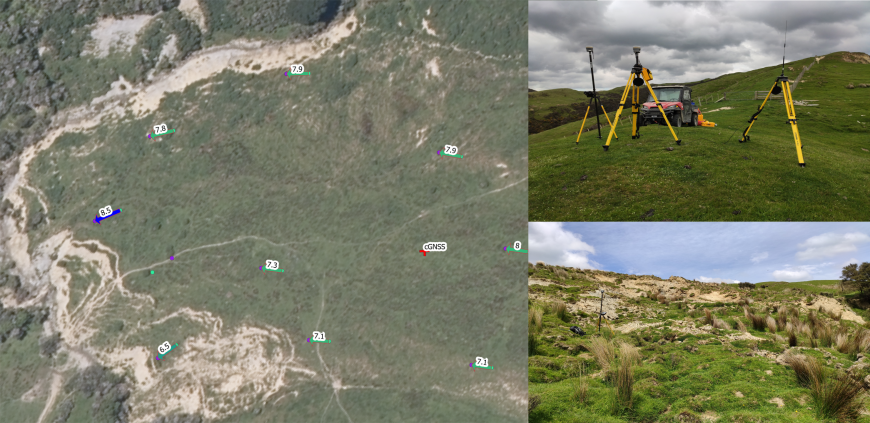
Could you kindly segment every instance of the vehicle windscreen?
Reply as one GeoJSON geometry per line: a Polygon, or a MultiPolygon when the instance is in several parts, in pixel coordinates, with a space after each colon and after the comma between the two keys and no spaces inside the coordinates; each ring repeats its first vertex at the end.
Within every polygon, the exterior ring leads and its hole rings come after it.
{"type": "MultiPolygon", "coordinates": [[[[681,89],[672,89],[654,89],[654,93],[660,102],[671,102],[680,101],[680,93],[681,89]]],[[[646,102],[654,102],[653,96],[651,94],[646,102]]]]}

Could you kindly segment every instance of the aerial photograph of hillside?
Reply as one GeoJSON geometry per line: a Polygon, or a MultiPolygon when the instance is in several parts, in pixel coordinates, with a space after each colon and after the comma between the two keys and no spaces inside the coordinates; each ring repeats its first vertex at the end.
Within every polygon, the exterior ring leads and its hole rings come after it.
{"type": "Polygon", "coordinates": [[[526,422],[528,377],[524,347],[525,256],[506,249],[527,243],[527,2],[356,0],[0,0],[0,423],[526,422]]]}

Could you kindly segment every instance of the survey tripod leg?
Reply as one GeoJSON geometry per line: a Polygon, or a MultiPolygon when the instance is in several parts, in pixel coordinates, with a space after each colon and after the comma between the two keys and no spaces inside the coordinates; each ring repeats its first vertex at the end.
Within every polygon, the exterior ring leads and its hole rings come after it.
{"type": "Polygon", "coordinates": [[[653,98],[658,109],[663,119],[667,125],[675,140],[677,145],[681,145],[681,141],[676,135],[668,119],[667,118],[663,108],[661,104],[657,98],[653,90],[648,81],[648,80],[644,79],[645,84],[649,90],[650,94],[653,98]]]}
{"type": "Polygon", "coordinates": [[[777,87],[778,80],[776,80],[766,96],[762,104],[758,109],[752,116],[748,122],[749,126],[745,129],[741,138],[738,142],[746,142],[750,141],[748,134],[752,126],[757,119],[758,116],[762,111],[768,100],[773,92],[777,87]]]}
{"type": "Polygon", "coordinates": [[[581,135],[582,135],[584,125],[585,127],[585,122],[588,115],[588,114],[591,104],[587,107],[586,115],[585,113],[584,117],[583,122],[582,122],[580,130],[579,130],[577,139],[575,143],[575,144],[579,144],[579,140],[581,135]]]}
{"type": "Polygon", "coordinates": [[[791,95],[790,88],[788,81],[786,80],[782,81],[783,87],[784,99],[788,117],[788,121],[792,129],[796,147],[796,149],[800,167],[805,167],[805,163],[802,154],[802,146],[796,120],[796,116],[791,95]]]}
{"type": "MultiPolygon", "coordinates": [[[[629,77],[623,93],[620,100],[619,107],[617,110],[614,121],[618,122],[621,113],[624,108],[625,102],[632,86],[632,77],[635,73],[631,73],[629,77]]],[[[615,134],[615,126],[611,126],[611,130],[609,134],[605,144],[603,147],[605,151],[608,151],[611,139],[615,134]]]]}
{"type": "Polygon", "coordinates": [[[786,108],[788,120],[787,121],[790,125],[792,130],[800,167],[806,167],[802,153],[802,145],[798,129],[796,114],[794,108],[793,101],[787,76],[781,75],[774,83],[757,112],[753,114],[749,121],[749,126],[745,129],[739,142],[744,142],[751,141],[748,133],[754,123],[768,101],[771,95],[775,95],[783,92],[783,100],[786,108]],[[781,88],[777,87],[777,83],[781,84],[781,88]]]}

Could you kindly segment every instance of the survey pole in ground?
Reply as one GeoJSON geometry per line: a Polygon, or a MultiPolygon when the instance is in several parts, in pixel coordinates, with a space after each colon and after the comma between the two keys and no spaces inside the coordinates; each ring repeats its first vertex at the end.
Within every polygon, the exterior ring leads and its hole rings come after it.
{"type": "Polygon", "coordinates": [[[602,288],[601,293],[601,299],[599,315],[598,329],[599,335],[600,333],[601,325],[601,321],[603,314],[603,305],[604,291],[602,288]]]}

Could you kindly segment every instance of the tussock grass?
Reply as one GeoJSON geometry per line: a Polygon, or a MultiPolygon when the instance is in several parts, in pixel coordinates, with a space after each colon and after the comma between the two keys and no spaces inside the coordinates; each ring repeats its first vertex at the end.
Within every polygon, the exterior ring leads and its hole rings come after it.
{"type": "Polygon", "coordinates": [[[788,346],[793,347],[797,346],[797,337],[794,331],[788,331],[788,346]]]}
{"type": "Polygon", "coordinates": [[[840,421],[855,421],[859,417],[862,406],[860,399],[862,393],[864,389],[861,383],[855,380],[847,374],[841,374],[836,377],[826,380],[813,390],[813,398],[817,415],[822,418],[831,419],[835,418],[840,421]]]}
{"type": "Polygon", "coordinates": [[[562,301],[555,301],[550,304],[549,309],[556,317],[565,322],[570,322],[570,316],[567,310],[567,305],[562,301]]]}
{"type": "Polygon", "coordinates": [[[638,347],[635,346],[624,341],[619,341],[619,350],[622,356],[622,358],[627,359],[634,365],[640,365],[642,361],[642,356],[638,347]]]}
{"type": "Polygon", "coordinates": [[[737,319],[737,329],[741,332],[747,332],[747,328],[743,322],[741,320],[737,319]]]}
{"type": "Polygon", "coordinates": [[[714,318],[712,326],[715,328],[720,329],[725,329],[729,330],[732,329],[730,324],[724,320],[718,318],[714,318]]]}
{"type": "Polygon", "coordinates": [[[611,364],[616,357],[616,350],[614,346],[610,341],[600,337],[596,337],[591,339],[587,345],[587,348],[592,354],[600,368],[604,371],[605,375],[610,370],[611,364]]]}
{"type": "Polygon", "coordinates": [[[814,389],[820,384],[824,377],[824,373],[820,363],[815,357],[800,355],[792,355],[788,354],[783,360],[794,370],[799,385],[807,388],[814,389]]]}
{"type": "Polygon", "coordinates": [[[543,319],[544,311],[542,307],[538,305],[536,305],[530,308],[529,315],[529,329],[530,333],[537,333],[541,331],[543,326],[543,319]]]}
{"type": "Polygon", "coordinates": [[[713,319],[712,314],[710,310],[705,308],[704,311],[705,316],[704,321],[705,324],[709,325],[713,325],[713,319]]]}
{"type": "Polygon", "coordinates": [[[770,316],[767,316],[765,320],[766,326],[768,330],[772,333],[776,333],[778,328],[777,327],[777,321],[770,316]]]}
{"type": "Polygon", "coordinates": [[[617,406],[622,409],[631,409],[633,406],[633,396],[634,376],[633,372],[634,368],[632,358],[624,356],[620,359],[614,383],[616,402],[617,406]]]}
{"type": "Polygon", "coordinates": [[[762,316],[756,315],[749,312],[748,317],[753,329],[763,332],[766,328],[766,319],[762,316]]]}

